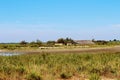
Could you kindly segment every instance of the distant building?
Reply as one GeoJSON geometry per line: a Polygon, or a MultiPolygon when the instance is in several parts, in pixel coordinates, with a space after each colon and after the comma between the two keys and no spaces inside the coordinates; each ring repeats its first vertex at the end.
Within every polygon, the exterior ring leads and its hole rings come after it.
{"type": "Polygon", "coordinates": [[[61,46],[65,44],[62,43],[55,43],[55,46],[61,46]]]}
{"type": "Polygon", "coordinates": [[[67,47],[68,46],[74,45],[71,43],[67,43],[67,47]]]}
{"type": "Polygon", "coordinates": [[[93,40],[75,40],[76,43],[82,45],[90,45],[95,43],[91,41],[93,40]]]}

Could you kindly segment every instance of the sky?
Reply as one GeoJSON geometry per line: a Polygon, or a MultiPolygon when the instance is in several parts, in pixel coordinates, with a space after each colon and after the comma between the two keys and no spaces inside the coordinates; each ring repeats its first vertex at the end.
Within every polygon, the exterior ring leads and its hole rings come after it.
{"type": "Polygon", "coordinates": [[[93,40],[91,39],[100,40],[108,40],[119,39],[120,41],[120,0],[0,0],[0,42],[18,42],[23,40],[28,41],[33,41],[37,39],[42,40],[40,41],[56,40],[59,38],[64,38],[68,37],[73,39],[76,40],[93,40]]]}

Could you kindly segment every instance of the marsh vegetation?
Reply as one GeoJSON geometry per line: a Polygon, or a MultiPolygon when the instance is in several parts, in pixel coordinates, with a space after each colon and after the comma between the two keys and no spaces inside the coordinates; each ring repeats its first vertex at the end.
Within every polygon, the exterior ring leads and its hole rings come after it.
{"type": "Polygon", "coordinates": [[[76,77],[78,79],[83,80],[87,79],[92,80],[101,80],[103,77],[113,79],[119,79],[120,77],[120,54],[119,52],[115,53],[106,53],[102,52],[104,53],[88,53],[76,54],[72,53],[68,54],[62,54],[64,53],[58,54],[47,53],[37,54],[25,54],[13,56],[0,56],[0,80],[63,80],[61,79],[75,80],[72,78],[76,77]]]}

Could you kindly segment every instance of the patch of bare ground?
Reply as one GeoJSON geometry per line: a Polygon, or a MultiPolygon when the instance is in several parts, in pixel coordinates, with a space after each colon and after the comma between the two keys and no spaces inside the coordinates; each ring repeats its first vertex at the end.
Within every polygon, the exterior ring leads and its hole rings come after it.
{"type": "Polygon", "coordinates": [[[41,50],[31,51],[27,53],[44,53],[42,52],[47,53],[77,53],[90,52],[88,53],[93,52],[97,53],[100,52],[120,52],[120,46],[116,46],[118,47],[110,47],[96,48],[79,48],[65,49],[51,49],[41,50]]]}
{"type": "Polygon", "coordinates": [[[1,53],[3,51],[1,50],[0,50],[1,53]]]}
{"type": "MultiPolygon", "coordinates": [[[[57,80],[90,80],[87,76],[83,75],[80,75],[82,76],[75,74],[77,75],[75,75],[68,79],[64,79],[58,78],[60,79],[54,79],[57,80]]],[[[112,76],[113,77],[108,76],[110,77],[106,76],[108,77],[104,76],[102,76],[101,75],[100,80],[118,80],[118,76],[117,78],[112,76]]]]}
{"type": "Polygon", "coordinates": [[[113,79],[107,78],[103,78],[100,80],[116,80],[118,79],[113,79]]]}
{"type": "MultiPolygon", "coordinates": [[[[79,77],[73,76],[72,78],[68,79],[55,79],[58,80],[90,80],[90,79],[79,77]]],[[[118,79],[114,79],[102,77],[100,80],[116,80],[118,79]]]]}
{"type": "Polygon", "coordinates": [[[74,76],[69,79],[55,79],[58,80],[85,80],[87,79],[80,77],[74,76]]]}
{"type": "Polygon", "coordinates": [[[33,49],[28,50],[30,49],[20,50],[16,50],[10,51],[12,50],[5,50],[7,51],[3,50],[0,50],[0,52],[20,52],[32,54],[30,53],[34,54],[32,53],[39,53],[37,54],[42,53],[77,53],[90,52],[88,53],[93,52],[97,53],[100,52],[120,52],[120,46],[113,46],[111,47],[101,47],[87,48],[62,48],[58,49],[60,48],[50,49],[52,48],[48,49],[35,49],[31,50],[33,49]]]}

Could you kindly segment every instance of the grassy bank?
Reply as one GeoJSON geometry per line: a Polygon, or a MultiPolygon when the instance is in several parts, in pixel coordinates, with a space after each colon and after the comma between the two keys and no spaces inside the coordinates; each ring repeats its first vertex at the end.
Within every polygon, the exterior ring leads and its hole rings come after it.
{"type": "Polygon", "coordinates": [[[73,80],[77,80],[72,78],[76,78],[82,80],[86,79],[95,80],[101,80],[102,77],[111,78],[115,78],[119,80],[120,76],[120,53],[105,53],[91,54],[87,53],[79,54],[51,54],[45,53],[41,54],[32,54],[30,55],[28,54],[16,56],[0,56],[0,80],[60,80],[64,79],[73,80]]]}

